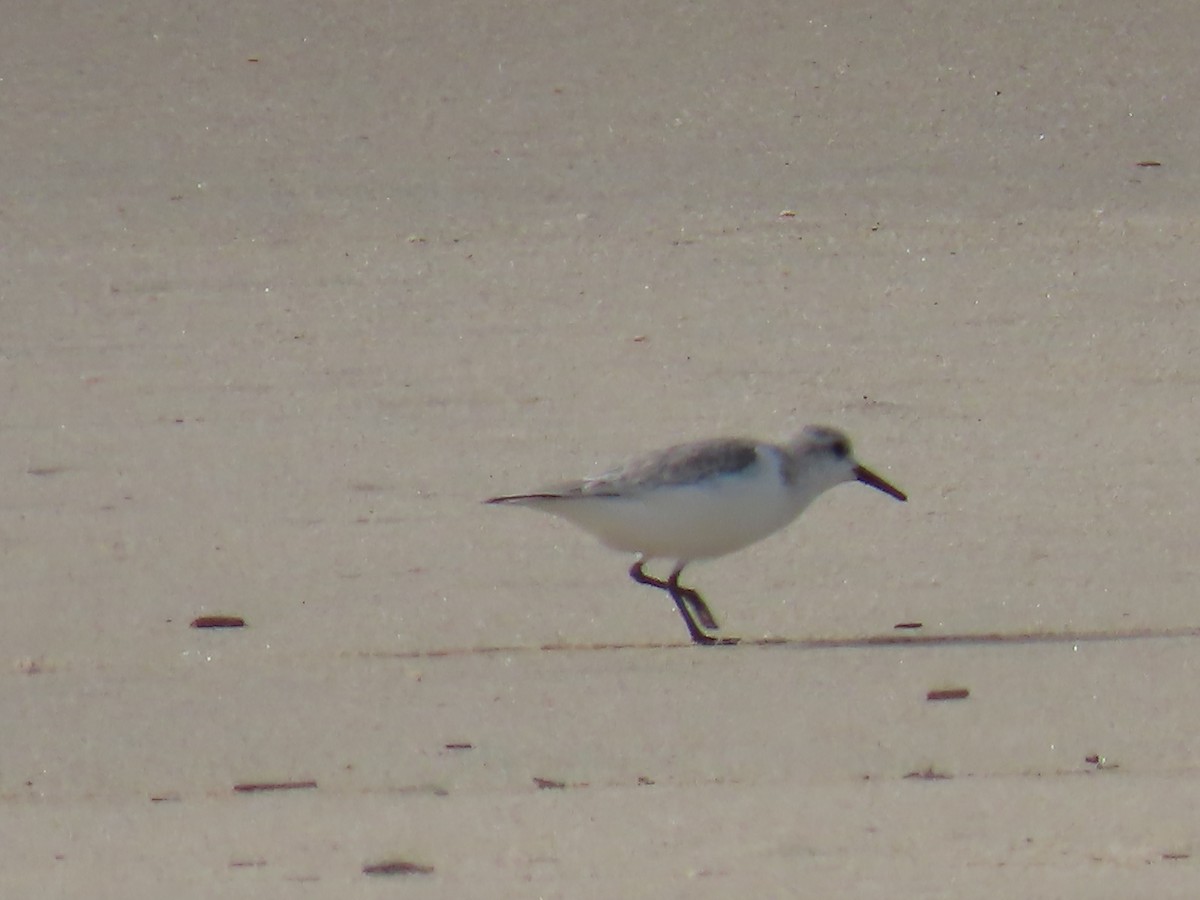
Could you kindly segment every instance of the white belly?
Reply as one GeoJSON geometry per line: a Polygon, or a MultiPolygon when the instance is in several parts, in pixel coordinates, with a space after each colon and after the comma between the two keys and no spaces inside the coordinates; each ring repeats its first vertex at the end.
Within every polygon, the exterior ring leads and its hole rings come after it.
{"type": "Polygon", "coordinates": [[[784,488],[775,461],[762,460],[745,472],[715,477],[698,483],[643,490],[627,497],[583,497],[537,503],[538,508],[562,517],[594,534],[607,546],[617,550],[673,560],[696,560],[721,556],[746,547],[790,523],[802,511],[809,499],[784,488]]]}

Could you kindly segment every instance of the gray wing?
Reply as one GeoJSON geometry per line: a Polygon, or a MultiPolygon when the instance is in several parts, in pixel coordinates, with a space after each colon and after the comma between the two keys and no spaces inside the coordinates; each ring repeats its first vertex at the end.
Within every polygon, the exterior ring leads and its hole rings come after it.
{"type": "Polygon", "coordinates": [[[489,498],[485,503],[537,505],[541,503],[587,497],[627,497],[662,487],[692,484],[714,475],[739,473],[748,469],[758,462],[757,442],[744,439],[725,438],[682,444],[636,458],[623,465],[595,477],[553,485],[530,493],[489,498]]]}
{"type": "Polygon", "coordinates": [[[625,465],[593,478],[561,487],[573,496],[624,496],[661,487],[692,484],[714,475],[739,473],[753,466],[758,460],[757,446],[755,442],[743,439],[716,439],[678,445],[634,459],[625,465]]]}

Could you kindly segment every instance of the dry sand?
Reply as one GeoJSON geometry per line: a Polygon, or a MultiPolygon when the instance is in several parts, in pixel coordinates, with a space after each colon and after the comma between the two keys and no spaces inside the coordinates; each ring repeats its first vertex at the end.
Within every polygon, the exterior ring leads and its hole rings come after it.
{"type": "Polygon", "coordinates": [[[1200,891],[1200,652],[1196,536],[1200,531],[1199,7],[1193,3],[627,3],[87,4],[75,0],[10,9],[0,36],[2,273],[0,277],[1,653],[3,897],[1070,897],[1196,897],[1200,891]],[[690,573],[730,632],[754,640],[738,648],[691,648],[667,599],[625,578],[628,562],[551,518],[480,507],[482,497],[572,475],[673,440],[736,432],[777,437],[810,420],[847,428],[863,460],[911,494],[907,507],[851,486],[835,490],[781,536],[690,573]],[[202,614],[243,615],[239,631],[189,629],[202,614]],[[363,866],[397,859],[432,871],[370,877],[363,866]],[[235,784],[309,783],[289,791],[235,792],[235,784]],[[965,700],[928,702],[942,688],[968,688],[965,700]]]}

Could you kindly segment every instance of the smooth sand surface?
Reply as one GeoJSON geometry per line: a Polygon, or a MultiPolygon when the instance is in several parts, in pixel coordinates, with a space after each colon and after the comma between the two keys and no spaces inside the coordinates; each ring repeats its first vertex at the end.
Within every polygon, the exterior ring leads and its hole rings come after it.
{"type": "Polygon", "coordinates": [[[1200,891],[1200,500],[1199,7],[1192,3],[625,3],[87,4],[73,1],[11,10],[1,31],[0,560],[2,896],[118,898],[285,897],[1195,897],[1200,891]],[[689,571],[739,648],[692,648],[668,599],[627,579],[629,562],[554,519],[479,504],[677,440],[725,434],[780,436],[809,421],[846,428],[862,460],[910,494],[907,506],[855,485],[831,491],[788,530],[742,553],[689,571]],[[242,615],[240,631],[189,629],[196,616],[242,615]],[[392,860],[421,871],[369,876],[363,868],[392,860]],[[966,700],[928,701],[941,689],[968,689],[966,700]]]}

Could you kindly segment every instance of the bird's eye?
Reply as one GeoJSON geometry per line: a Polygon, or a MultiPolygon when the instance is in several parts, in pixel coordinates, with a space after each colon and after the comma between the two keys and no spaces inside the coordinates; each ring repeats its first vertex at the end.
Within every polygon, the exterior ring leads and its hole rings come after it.
{"type": "Polygon", "coordinates": [[[834,455],[839,458],[846,458],[850,453],[848,443],[844,440],[838,439],[840,440],[835,440],[831,446],[831,450],[834,455]]]}

